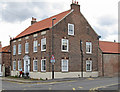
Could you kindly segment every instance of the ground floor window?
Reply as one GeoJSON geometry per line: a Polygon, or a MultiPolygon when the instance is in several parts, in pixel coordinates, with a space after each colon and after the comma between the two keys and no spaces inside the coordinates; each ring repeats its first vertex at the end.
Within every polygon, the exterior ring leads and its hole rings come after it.
{"type": "Polygon", "coordinates": [[[42,59],[41,62],[41,71],[46,71],[46,59],[42,59]]]}
{"type": "Polygon", "coordinates": [[[92,61],[91,60],[87,60],[86,63],[86,71],[92,71],[92,61]]]}
{"type": "Polygon", "coordinates": [[[34,60],[33,63],[33,71],[37,71],[37,60],[34,60]]]}
{"type": "Polygon", "coordinates": [[[18,61],[18,70],[21,71],[22,69],[22,65],[21,61],[18,61]]]}
{"type": "Polygon", "coordinates": [[[64,71],[67,72],[68,70],[68,60],[64,59],[62,59],[62,63],[60,64],[63,66],[61,66],[63,73],[64,71]]]}
{"type": "Polygon", "coordinates": [[[13,70],[16,70],[16,61],[13,61],[13,70]]]}

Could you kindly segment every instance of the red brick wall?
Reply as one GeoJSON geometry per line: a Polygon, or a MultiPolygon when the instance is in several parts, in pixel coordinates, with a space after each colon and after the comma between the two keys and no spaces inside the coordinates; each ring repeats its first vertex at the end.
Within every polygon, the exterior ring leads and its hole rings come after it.
{"type": "MultiPolygon", "coordinates": [[[[65,18],[54,27],[54,54],[56,62],[55,65],[55,72],[61,72],[61,59],[67,57],[69,60],[69,71],[72,72],[80,72],[81,68],[81,59],[80,44],[80,40],[84,41],[83,42],[83,46],[84,56],[83,61],[84,59],[84,71],[86,71],[86,60],[87,58],[91,58],[93,62],[93,71],[98,71],[98,41],[99,43],[97,36],[98,38],[98,36],[91,27],[83,16],[79,11],[76,11],[78,7],[74,7],[75,10],[76,8],[75,12],[73,12],[65,18]],[[69,52],[67,53],[61,52],[61,40],[64,36],[65,37],[69,40],[69,52]],[[73,36],[68,36],[68,23],[73,23],[75,27],[75,35],[73,36]],[[86,54],[86,41],[91,41],[92,43],[92,54],[86,54]],[[87,27],[89,27],[89,32],[87,28],[87,27]]],[[[16,42],[13,42],[12,40],[11,44],[12,50],[15,43],[17,48],[16,52],[17,50],[18,52],[18,45],[20,43],[22,44],[22,54],[20,55],[19,56],[17,51],[16,55],[14,57],[13,54],[13,50],[12,52],[12,65],[14,60],[17,62],[19,61],[17,60],[22,60],[24,63],[23,58],[25,55],[24,51],[25,52],[24,48],[25,46],[25,42],[28,41],[29,43],[29,54],[31,63],[30,66],[30,71],[33,71],[33,59],[37,59],[38,61],[38,71],[40,71],[41,67],[41,57],[46,58],[46,63],[47,68],[46,70],[47,72],[51,71],[51,65],[50,61],[51,53],[51,30],[48,30],[46,34],[46,35],[43,36],[39,31],[38,36],[39,37],[35,38],[34,39],[33,35],[30,35],[28,40],[25,39],[25,37],[20,39],[22,40],[20,42],[17,39],[16,42]],[[36,53],[33,52],[33,42],[36,38],[38,40],[38,44],[41,44],[41,38],[44,38],[42,37],[46,37],[47,43],[47,48],[46,52],[41,52],[41,46],[38,46],[38,52],[36,53]]],[[[24,64],[22,64],[23,68],[24,71],[24,64]]],[[[18,63],[17,66],[17,71],[18,69],[18,63]]]]}
{"type": "Polygon", "coordinates": [[[118,59],[118,55],[120,58],[120,55],[116,54],[103,54],[104,70],[104,76],[108,76],[113,77],[114,76],[118,76],[118,61],[119,63],[118,59]]]}

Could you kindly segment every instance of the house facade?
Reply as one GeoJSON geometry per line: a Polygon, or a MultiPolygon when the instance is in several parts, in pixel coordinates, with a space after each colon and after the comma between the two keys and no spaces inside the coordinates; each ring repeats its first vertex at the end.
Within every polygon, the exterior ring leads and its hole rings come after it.
{"type": "Polygon", "coordinates": [[[10,41],[11,51],[11,60],[12,66],[11,75],[13,76],[18,75],[21,70],[25,73],[29,73],[29,77],[39,79],[41,78],[46,79],[51,79],[52,77],[52,67],[51,58],[52,54],[55,58],[54,69],[54,77],[56,78],[60,78],[81,77],[98,77],[98,58],[99,40],[98,36],[87,21],[80,11],[80,5],[77,3],[72,3],[71,5],[71,9],[67,11],[63,12],[59,14],[43,20],[37,22],[35,18],[32,18],[31,25],[21,33],[13,39],[10,41]],[[53,21],[54,23],[52,28],[52,25],[53,21]]]}
{"type": "Polygon", "coordinates": [[[10,74],[11,65],[10,58],[11,54],[10,56],[10,46],[8,46],[2,47],[2,45],[0,41],[0,49],[1,47],[0,54],[0,76],[9,76],[10,74]]]}
{"type": "Polygon", "coordinates": [[[120,48],[119,50],[120,46],[120,43],[114,42],[100,41],[99,42],[100,49],[99,52],[99,64],[98,62],[99,66],[99,76],[110,77],[118,76],[119,72],[120,74],[119,69],[119,65],[120,59],[119,61],[120,55],[120,48]]]}

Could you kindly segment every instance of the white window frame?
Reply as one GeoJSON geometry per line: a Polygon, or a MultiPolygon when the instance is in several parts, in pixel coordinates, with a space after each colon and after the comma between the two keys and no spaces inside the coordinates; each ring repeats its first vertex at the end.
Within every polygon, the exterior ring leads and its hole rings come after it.
{"type": "Polygon", "coordinates": [[[86,71],[92,71],[92,61],[90,60],[86,60],[86,71]],[[90,64],[90,70],[87,69],[87,65],[90,64]]]}
{"type": "Polygon", "coordinates": [[[21,71],[22,69],[22,63],[19,59],[18,64],[18,71],[21,71]],[[20,64],[21,62],[21,66],[20,64]]]}
{"type": "Polygon", "coordinates": [[[38,60],[33,60],[33,71],[38,71],[38,60]],[[37,62],[37,65],[35,66],[34,62],[37,62]],[[37,67],[37,70],[35,70],[35,67],[37,67]]]}
{"type": "Polygon", "coordinates": [[[41,72],[46,72],[46,59],[42,59],[41,60],[41,72]],[[45,70],[43,70],[43,66],[42,67],[43,63],[43,60],[45,61],[45,65],[44,66],[45,66],[45,70]]]}
{"type": "Polygon", "coordinates": [[[69,40],[67,39],[62,39],[61,42],[62,43],[61,46],[61,50],[64,52],[68,52],[69,50],[69,40]],[[67,50],[63,50],[63,44],[64,46],[63,41],[66,40],[67,42],[67,50]]]}
{"type": "Polygon", "coordinates": [[[29,42],[26,42],[25,45],[25,53],[28,54],[29,52],[29,42]]]}
{"type": "Polygon", "coordinates": [[[16,61],[13,61],[13,69],[15,72],[16,68],[16,61]]]}
{"type": "Polygon", "coordinates": [[[38,41],[36,40],[34,41],[33,42],[33,52],[37,52],[38,45],[38,41]],[[35,48],[36,48],[36,49],[35,50],[35,48]]]}
{"type": "Polygon", "coordinates": [[[86,42],[86,53],[91,54],[92,52],[92,42],[86,42]],[[87,52],[88,47],[87,49],[88,44],[90,47],[90,52],[87,52]]]}
{"type": "Polygon", "coordinates": [[[72,24],[68,23],[68,35],[72,35],[74,35],[74,24],[72,24]],[[73,26],[73,30],[72,28],[73,32],[72,34],[71,33],[69,30],[70,28],[69,27],[70,25],[73,26]]]}
{"type": "Polygon", "coordinates": [[[46,38],[42,38],[44,39],[41,39],[41,51],[46,51],[46,49],[43,49],[43,45],[46,45],[46,38]]]}
{"type": "Polygon", "coordinates": [[[22,49],[21,44],[18,44],[18,54],[21,54],[22,49]]]}
{"type": "Polygon", "coordinates": [[[16,55],[16,45],[13,45],[13,55],[16,55]]]}
{"type": "Polygon", "coordinates": [[[62,59],[61,64],[61,68],[62,72],[68,72],[68,60],[66,59],[62,59]],[[63,67],[64,67],[63,63],[65,60],[67,64],[66,68],[67,66],[67,69],[65,71],[63,67]]]}

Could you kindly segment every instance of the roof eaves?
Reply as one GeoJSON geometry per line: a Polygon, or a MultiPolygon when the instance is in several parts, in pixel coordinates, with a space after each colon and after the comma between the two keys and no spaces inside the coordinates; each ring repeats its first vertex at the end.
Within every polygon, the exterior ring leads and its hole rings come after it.
{"type": "MultiPolygon", "coordinates": [[[[75,10],[73,8],[71,11],[60,20],[55,24],[53,25],[55,26],[65,18],[75,10]]],[[[52,28],[51,26],[50,29],[52,28]]]]}

